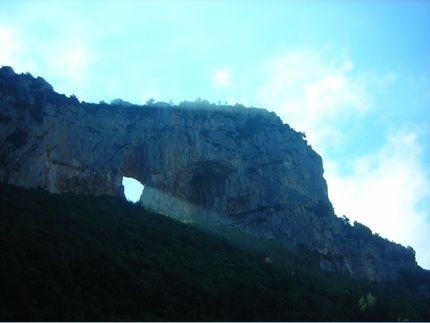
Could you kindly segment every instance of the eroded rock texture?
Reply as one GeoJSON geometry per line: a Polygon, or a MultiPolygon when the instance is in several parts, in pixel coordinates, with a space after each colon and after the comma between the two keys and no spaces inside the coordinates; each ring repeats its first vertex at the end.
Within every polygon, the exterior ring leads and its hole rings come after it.
{"type": "Polygon", "coordinates": [[[10,67],[3,67],[0,72],[0,178],[2,182],[28,187],[41,187],[54,193],[67,192],[122,195],[122,176],[135,178],[146,186],[140,201],[149,208],[180,216],[203,213],[212,221],[234,226],[255,235],[277,240],[291,247],[303,244],[322,253],[334,256],[336,260],[323,263],[326,268],[347,270],[358,276],[366,276],[374,280],[394,278],[399,268],[416,266],[413,252],[397,245],[389,247],[406,255],[407,261],[400,262],[384,260],[386,250],[361,242],[347,234],[349,227],[335,216],[327,194],[327,186],[323,176],[322,159],[307,144],[302,135],[285,124],[274,114],[262,109],[211,105],[207,101],[185,102],[177,106],[161,103],[138,106],[117,100],[112,104],[94,104],[80,103],[77,98],[60,95],[45,81],[27,74],[16,75],[10,67]],[[390,271],[378,272],[383,266],[390,267],[390,271]]]}

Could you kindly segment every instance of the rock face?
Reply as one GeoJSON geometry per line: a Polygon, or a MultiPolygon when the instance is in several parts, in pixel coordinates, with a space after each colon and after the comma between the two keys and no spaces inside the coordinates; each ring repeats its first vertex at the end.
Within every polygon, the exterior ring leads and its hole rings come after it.
{"type": "Polygon", "coordinates": [[[44,80],[27,74],[18,75],[9,67],[0,68],[0,178],[2,182],[28,187],[41,187],[53,193],[70,192],[100,194],[123,195],[122,176],[135,178],[145,186],[141,201],[146,207],[180,216],[187,216],[197,212],[204,213],[213,221],[237,227],[254,235],[277,240],[290,247],[301,244],[335,258],[321,262],[329,270],[346,270],[357,276],[364,276],[373,280],[394,279],[401,268],[417,268],[414,252],[401,246],[386,242],[378,247],[379,240],[371,241],[367,227],[351,226],[335,216],[327,194],[327,186],[323,176],[322,160],[305,141],[302,134],[295,131],[274,114],[265,110],[240,106],[216,106],[206,101],[184,102],[176,106],[160,103],[137,106],[118,99],[111,104],[96,104],[80,103],[77,98],[60,95],[44,80]],[[396,261],[390,254],[402,254],[396,261]]]}

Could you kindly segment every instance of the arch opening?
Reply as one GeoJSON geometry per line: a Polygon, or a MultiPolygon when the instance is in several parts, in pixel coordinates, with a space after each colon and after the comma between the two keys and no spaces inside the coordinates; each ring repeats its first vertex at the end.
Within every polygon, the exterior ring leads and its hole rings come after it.
{"type": "Polygon", "coordinates": [[[146,183],[147,177],[147,167],[145,163],[144,151],[141,147],[137,145],[129,148],[123,155],[119,169],[119,172],[122,176],[122,180],[123,192],[126,199],[132,202],[138,202],[142,194],[146,183]]]}
{"type": "Polygon", "coordinates": [[[144,185],[139,181],[131,177],[129,177],[123,176],[122,183],[122,184],[124,188],[124,194],[127,200],[133,202],[138,202],[144,189],[144,185]]]}

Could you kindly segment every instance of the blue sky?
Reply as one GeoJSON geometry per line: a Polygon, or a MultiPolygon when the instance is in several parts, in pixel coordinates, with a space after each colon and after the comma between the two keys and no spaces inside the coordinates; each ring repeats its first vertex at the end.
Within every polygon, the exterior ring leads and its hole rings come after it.
{"type": "Polygon", "coordinates": [[[309,143],[323,157],[330,198],[338,216],[345,215],[366,225],[382,236],[415,249],[418,262],[422,267],[430,269],[430,104],[430,2],[424,1],[198,1],[36,1],[2,0],[0,4],[0,65],[10,65],[18,72],[27,72],[45,78],[59,93],[74,94],[82,101],[97,102],[120,98],[140,105],[150,99],[178,102],[200,98],[215,102],[241,103],[247,106],[262,107],[275,112],[296,130],[305,132],[309,143]]]}

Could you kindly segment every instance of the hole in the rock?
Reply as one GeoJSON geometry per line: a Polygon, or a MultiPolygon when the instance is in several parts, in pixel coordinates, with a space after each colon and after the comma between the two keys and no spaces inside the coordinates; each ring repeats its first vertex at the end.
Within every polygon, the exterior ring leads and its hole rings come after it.
{"type": "Polygon", "coordinates": [[[132,202],[136,202],[139,201],[141,195],[144,188],[144,186],[138,181],[133,178],[127,177],[123,177],[122,185],[124,186],[124,192],[126,199],[132,202]]]}

